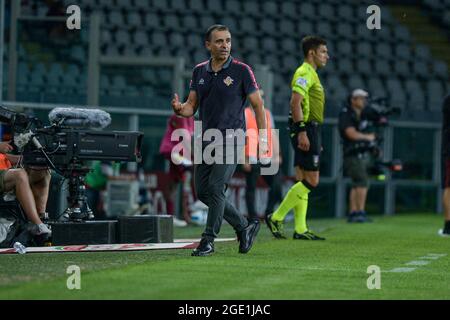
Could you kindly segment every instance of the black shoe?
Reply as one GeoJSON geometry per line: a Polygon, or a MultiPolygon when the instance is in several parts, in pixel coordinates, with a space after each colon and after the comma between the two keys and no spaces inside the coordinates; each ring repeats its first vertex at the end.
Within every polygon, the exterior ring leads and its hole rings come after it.
{"type": "Polygon", "coordinates": [[[286,238],[283,233],[283,223],[278,221],[274,221],[271,219],[273,214],[270,214],[265,216],[265,220],[266,224],[271,232],[275,238],[284,239],[286,238]]]}
{"type": "Polygon", "coordinates": [[[368,217],[366,212],[361,212],[359,213],[358,213],[355,219],[355,222],[360,223],[369,223],[373,221],[368,217]]]}
{"type": "Polygon", "coordinates": [[[305,232],[300,234],[295,232],[294,231],[293,239],[298,240],[325,240],[325,238],[321,237],[320,237],[316,235],[310,231],[309,230],[305,232]]]}
{"type": "Polygon", "coordinates": [[[248,225],[245,229],[238,233],[239,249],[239,253],[247,253],[251,248],[253,244],[255,238],[260,228],[260,224],[259,221],[249,221],[248,225]]]}
{"type": "Polygon", "coordinates": [[[191,256],[206,256],[212,254],[214,251],[214,243],[210,241],[209,242],[206,238],[202,238],[200,242],[198,247],[192,252],[191,256]]]}
{"type": "Polygon", "coordinates": [[[347,217],[347,222],[349,223],[353,223],[357,222],[358,215],[354,212],[350,213],[349,213],[347,217]]]}

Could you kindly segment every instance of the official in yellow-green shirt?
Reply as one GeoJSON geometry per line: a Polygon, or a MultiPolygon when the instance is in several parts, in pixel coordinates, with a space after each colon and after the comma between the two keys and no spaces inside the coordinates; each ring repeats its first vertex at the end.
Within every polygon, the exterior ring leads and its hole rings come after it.
{"type": "Polygon", "coordinates": [[[297,182],[289,191],[276,211],[266,217],[266,222],[273,235],[277,238],[285,238],[283,230],[283,221],[289,210],[294,209],[295,229],[293,238],[300,240],[325,240],[307,229],[306,216],[308,204],[308,194],[318,186],[319,180],[320,156],[322,147],[321,140],[321,127],[324,117],[325,93],[317,72],[317,68],[324,68],[329,58],[325,39],[315,36],[308,36],[302,39],[302,47],[305,59],[299,68],[295,72],[291,83],[292,93],[290,103],[290,112],[289,116],[290,136],[295,156],[294,162],[297,182]]]}

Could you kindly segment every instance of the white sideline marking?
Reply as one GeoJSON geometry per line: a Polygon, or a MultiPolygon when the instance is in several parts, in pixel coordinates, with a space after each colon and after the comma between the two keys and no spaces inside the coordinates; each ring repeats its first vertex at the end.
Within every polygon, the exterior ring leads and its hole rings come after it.
{"type": "Polygon", "coordinates": [[[430,263],[430,261],[416,260],[409,262],[404,265],[413,266],[421,266],[426,265],[430,263]]]}
{"type": "Polygon", "coordinates": [[[417,269],[415,268],[409,268],[402,267],[398,268],[395,268],[387,272],[399,272],[397,273],[404,272],[411,272],[417,269]]]}
{"type": "MultiPolygon", "coordinates": [[[[447,254],[442,254],[430,253],[417,259],[437,260],[438,259],[447,256],[447,254]]],[[[406,266],[423,266],[427,265],[432,261],[420,260],[414,260],[409,262],[405,263],[406,266]]],[[[411,272],[417,269],[418,268],[404,267],[398,267],[386,272],[411,272]]]]}

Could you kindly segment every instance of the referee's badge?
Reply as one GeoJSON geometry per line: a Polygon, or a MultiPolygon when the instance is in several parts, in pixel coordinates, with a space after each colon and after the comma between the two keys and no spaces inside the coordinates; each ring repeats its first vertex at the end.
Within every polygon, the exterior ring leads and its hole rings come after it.
{"type": "Polygon", "coordinates": [[[307,87],[307,83],[308,83],[307,79],[300,77],[296,80],[296,84],[300,86],[305,88],[307,87]]]}
{"type": "Polygon", "coordinates": [[[224,79],[224,83],[228,86],[231,86],[229,85],[233,84],[234,80],[229,76],[228,77],[224,79]]]}

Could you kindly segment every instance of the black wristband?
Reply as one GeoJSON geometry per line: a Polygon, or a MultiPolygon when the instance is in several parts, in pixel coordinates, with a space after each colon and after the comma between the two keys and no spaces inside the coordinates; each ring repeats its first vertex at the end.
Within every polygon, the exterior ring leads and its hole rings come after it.
{"type": "Polygon", "coordinates": [[[306,126],[304,122],[302,121],[300,121],[295,123],[294,122],[293,126],[295,133],[298,133],[306,131],[306,126]]]}

